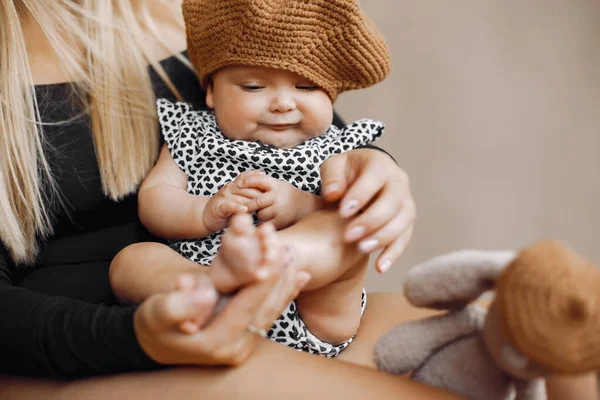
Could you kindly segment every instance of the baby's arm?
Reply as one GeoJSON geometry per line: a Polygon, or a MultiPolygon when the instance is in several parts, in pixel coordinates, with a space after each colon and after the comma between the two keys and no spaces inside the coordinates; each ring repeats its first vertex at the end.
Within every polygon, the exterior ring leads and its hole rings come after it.
{"type": "MultiPolygon", "coordinates": [[[[206,237],[224,227],[229,217],[235,213],[246,213],[248,209],[245,204],[262,192],[254,189],[242,189],[236,184],[237,180],[224,186],[218,193],[210,197],[194,195],[187,192],[187,175],[177,166],[170,153],[167,146],[163,146],[157,162],[141,186],[139,193],[139,218],[149,231],[158,236],[169,239],[180,239],[206,237]]],[[[249,171],[237,178],[242,179],[247,176],[259,176],[263,173],[256,171],[249,171]]]]}

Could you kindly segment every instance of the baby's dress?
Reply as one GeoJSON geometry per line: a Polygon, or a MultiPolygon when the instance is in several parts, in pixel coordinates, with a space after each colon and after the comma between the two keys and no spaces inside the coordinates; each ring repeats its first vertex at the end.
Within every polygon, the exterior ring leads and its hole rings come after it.
{"type": "MultiPolygon", "coordinates": [[[[319,195],[321,183],[320,166],[327,158],[371,143],[382,135],[385,126],[380,122],[368,119],[359,120],[341,129],[332,125],[325,134],[311,139],[291,149],[280,149],[257,142],[230,139],[221,134],[213,111],[196,111],[188,104],[179,102],[175,103],[165,99],[157,99],[158,115],[162,134],[175,162],[188,177],[187,190],[191,194],[209,197],[217,193],[219,189],[247,170],[260,170],[274,178],[286,181],[301,190],[319,195]]],[[[295,302],[292,302],[268,332],[269,338],[299,350],[334,358],[351,343],[353,338],[339,345],[334,345],[321,341],[310,333],[298,313],[295,302]]],[[[169,246],[185,257],[201,265],[208,266],[216,256],[224,230],[203,238],[171,241],[169,246]]],[[[366,294],[363,289],[361,308],[362,314],[366,303],[366,294]]]]}

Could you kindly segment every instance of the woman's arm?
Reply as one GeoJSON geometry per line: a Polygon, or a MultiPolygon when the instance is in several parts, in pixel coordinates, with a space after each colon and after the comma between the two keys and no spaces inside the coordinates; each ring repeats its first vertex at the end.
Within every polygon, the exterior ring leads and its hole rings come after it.
{"type": "MultiPolygon", "coordinates": [[[[195,318],[205,307],[204,287],[191,276],[180,284],[177,290],[153,295],[137,307],[109,307],[57,296],[45,295],[14,286],[7,257],[3,257],[0,268],[0,373],[45,377],[72,378],[157,368],[161,365],[227,365],[238,364],[246,360],[259,342],[256,336],[246,329],[250,323],[259,329],[268,329],[286,306],[297,296],[306,278],[293,265],[283,269],[283,260],[274,260],[270,267],[270,277],[255,285],[249,285],[239,290],[216,317],[202,327],[202,331],[192,335],[181,333],[175,328],[183,322],[195,318]]],[[[71,279],[67,274],[63,279],[71,279]]]]}
{"type": "Polygon", "coordinates": [[[147,357],[138,344],[133,327],[134,307],[108,307],[60,297],[36,293],[13,285],[12,272],[8,256],[4,250],[0,255],[0,329],[0,371],[30,376],[63,377],[77,377],[156,367],[157,363],[147,357]]]}

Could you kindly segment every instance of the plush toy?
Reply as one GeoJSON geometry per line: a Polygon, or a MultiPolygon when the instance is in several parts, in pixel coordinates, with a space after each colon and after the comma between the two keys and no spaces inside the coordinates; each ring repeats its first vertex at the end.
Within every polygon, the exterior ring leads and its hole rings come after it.
{"type": "Polygon", "coordinates": [[[376,346],[374,356],[377,368],[396,374],[410,373],[414,380],[449,390],[470,399],[494,400],[499,399],[537,400],[546,399],[544,377],[554,374],[577,374],[597,370],[600,366],[600,270],[560,242],[541,241],[517,254],[513,252],[460,251],[436,257],[409,270],[405,285],[405,294],[410,302],[416,306],[447,309],[448,313],[417,321],[401,323],[382,336],[376,346]],[[488,290],[495,288],[495,295],[488,309],[470,303],[488,290]]]}

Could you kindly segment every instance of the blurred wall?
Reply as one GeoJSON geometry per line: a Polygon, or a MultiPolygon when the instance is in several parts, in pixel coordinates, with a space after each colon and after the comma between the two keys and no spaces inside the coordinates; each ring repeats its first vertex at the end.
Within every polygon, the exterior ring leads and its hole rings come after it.
{"type": "Polygon", "coordinates": [[[600,263],[600,5],[597,0],[495,0],[483,1],[461,0],[362,0],[361,6],[380,28],[387,39],[393,62],[393,72],[385,82],[370,89],[343,94],[335,106],[347,121],[369,116],[387,123],[387,134],[379,144],[393,155],[411,177],[411,187],[418,206],[418,218],[412,242],[401,259],[386,276],[379,276],[370,268],[367,285],[368,290],[397,290],[408,266],[440,253],[463,248],[505,249],[524,246],[539,238],[560,238],[594,261],[600,263]]]}

